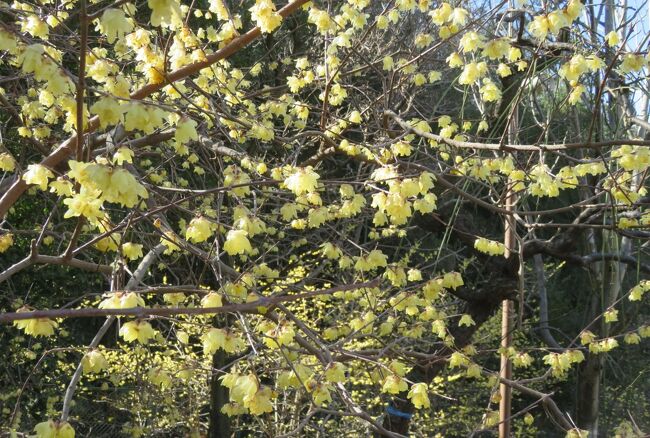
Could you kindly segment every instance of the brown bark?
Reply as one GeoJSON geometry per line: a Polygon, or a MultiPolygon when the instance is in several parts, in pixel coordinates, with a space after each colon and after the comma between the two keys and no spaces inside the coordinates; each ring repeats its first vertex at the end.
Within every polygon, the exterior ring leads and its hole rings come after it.
{"type": "Polygon", "coordinates": [[[579,368],[579,375],[577,393],[578,393],[577,404],[576,423],[581,429],[591,431],[589,436],[598,437],[599,397],[602,366],[602,355],[592,355],[590,354],[579,368]]]}
{"type": "Polygon", "coordinates": [[[223,368],[227,363],[227,359],[224,351],[220,349],[213,355],[212,368],[214,369],[210,379],[210,402],[209,425],[209,438],[226,438],[231,436],[231,431],[229,417],[221,412],[221,408],[229,402],[228,390],[221,383],[219,379],[220,375],[216,370],[223,368]]]}

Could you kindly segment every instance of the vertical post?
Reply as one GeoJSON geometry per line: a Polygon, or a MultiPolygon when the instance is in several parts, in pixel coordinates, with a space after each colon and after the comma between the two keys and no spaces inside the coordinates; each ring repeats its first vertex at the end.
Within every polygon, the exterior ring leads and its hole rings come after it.
{"type": "MultiPolygon", "coordinates": [[[[502,304],[501,345],[502,349],[500,367],[500,377],[508,380],[512,380],[512,365],[507,352],[512,342],[512,329],[514,317],[513,301],[505,299],[502,304]]],[[[510,438],[511,424],[510,420],[511,410],[511,387],[501,382],[500,388],[499,423],[499,438],[510,438]]],[[[510,257],[512,245],[515,243],[514,232],[514,224],[511,216],[507,216],[505,222],[505,234],[504,243],[506,247],[505,258],[510,257]]],[[[509,187],[508,192],[506,206],[507,210],[512,210],[512,206],[514,199],[514,194],[509,187]]]]}
{"type": "MultiPolygon", "coordinates": [[[[501,345],[500,378],[512,380],[512,364],[508,356],[508,350],[512,343],[512,330],[514,318],[514,307],[512,301],[506,299],[502,303],[501,345]]],[[[511,410],[512,394],[510,386],[500,383],[499,419],[499,438],[510,438],[511,432],[511,410]]],[[[505,259],[509,258],[516,243],[515,221],[511,214],[507,214],[505,218],[504,231],[505,259]]],[[[512,103],[513,107],[507,126],[507,139],[509,144],[514,144],[516,140],[518,127],[518,100],[516,96],[512,103]]],[[[508,212],[513,212],[517,197],[512,189],[514,182],[508,179],[505,207],[508,212]]],[[[509,36],[516,36],[516,31],[512,22],[509,22],[509,36]]],[[[514,0],[509,0],[509,7],[514,8],[514,0]]]]}

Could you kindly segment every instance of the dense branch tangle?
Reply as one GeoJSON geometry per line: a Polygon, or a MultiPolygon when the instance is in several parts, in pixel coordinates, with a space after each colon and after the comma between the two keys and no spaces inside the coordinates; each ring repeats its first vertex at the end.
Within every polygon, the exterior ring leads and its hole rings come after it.
{"type": "MultiPolygon", "coordinates": [[[[43,357],[41,362],[59,371],[42,378],[68,390],[52,411],[23,413],[23,404],[39,397],[39,383],[23,382],[18,364],[0,384],[22,390],[6,422],[15,431],[66,434],[73,428],[83,432],[96,419],[78,399],[108,380],[126,395],[106,400],[129,419],[115,426],[131,432],[228,436],[237,429],[268,436],[330,435],[346,433],[406,436],[411,432],[457,436],[495,427],[495,390],[501,381],[525,398],[514,402],[513,424],[534,436],[559,429],[579,435],[571,410],[553,399],[553,380],[572,379],[579,362],[649,336],[637,306],[649,284],[647,182],[650,155],[646,112],[606,114],[601,99],[622,99],[614,87],[644,96],[645,42],[630,32],[621,43],[582,22],[583,4],[573,0],[555,10],[508,11],[504,2],[494,7],[404,0],[381,4],[365,0],[272,2],[268,0],[185,2],[158,0],[137,3],[17,3],[11,11],[0,5],[0,102],[8,111],[1,119],[0,246],[0,321],[11,340],[0,338],[11,362],[38,336],[54,348],[66,345],[75,353],[66,358],[43,357]],[[584,294],[595,301],[605,283],[623,290],[594,303],[586,321],[561,322],[551,279],[592,278],[584,294]],[[516,343],[507,351],[499,351],[500,335],[490,328],[502,300],[517,301],[516,343]],[[457,380],[467,382],[487,400],[462,422],[430,421],[460,415],[446,400],[467,397],[457,380]],[[515,379],[498,379],[498,353],[508,356],[515,366],[515,379]],[[501,239],[506,219],[515,229],[507,249],[501,239]],[[515,143],[505,134],[514,117],[518,122],[515,143]],[[534,256],[539,304],[530,277],[534,256]],[[516,38],[506,34],[506,23],[514,23],[516,38]]],[[[573,287],[566,302],[580,302],[573,287]]]]}

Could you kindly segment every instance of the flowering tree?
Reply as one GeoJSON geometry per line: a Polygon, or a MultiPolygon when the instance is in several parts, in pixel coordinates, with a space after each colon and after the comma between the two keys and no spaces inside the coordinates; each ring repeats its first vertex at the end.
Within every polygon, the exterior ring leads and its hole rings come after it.
{"type": "MultiPolygon", "coordinates": [[[[646,191],[649,165],[647,14],[634,8],[566,2],[525,4],[416,1],[211,1],[16,2],[0,4],[0,102],[3,107],[0,160],[1,271],[0,340],[11,364],[1,381],[7,408],[0,414],[7,432],[34,432],[40,437],[73,437],[76,430],[93,434],[94,419],[77,400],[101,397],[126,420],[107,413],[101,422],[119,424],[121,433],[228,436],[238,430],[271,437],[349,432],[396,437],[413,432],[454,436],[497,427],[501,436],[559,432],[575,437],[611,434],[614,426],[598,428],[608,352],[635,352],[650,334],[643,295],[650,289],[647,239],[650,223],[646,191]],[[468,430],[458,431],[438,419],[448,408],[452,382],[459,379],[492,397],[473,406],[468,430]],[[50,359],[59,365],[50,377],[59,394],[43,408],[24,411],[39,399],[38,377],[50,359]],[[574,377],[578,404],[563,405],[552,393],[574,377]],[[51,284],[44,272],[59,272],[51,284]]],[[[648,411],[630,404],[631,418],[617,429],[640,434],[648,411]]]]}

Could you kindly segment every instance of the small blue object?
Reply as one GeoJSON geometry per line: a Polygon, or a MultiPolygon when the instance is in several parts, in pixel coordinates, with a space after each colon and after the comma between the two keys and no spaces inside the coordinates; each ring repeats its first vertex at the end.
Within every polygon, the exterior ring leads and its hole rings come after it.
{"type": "Polygon", "coordinates": [[[406,413],[399,410],[395,408],[391,405],[389,404],[386,409],[386,412],[391,415],[409,420],[412,418],[413,414],[406,413]]]}

